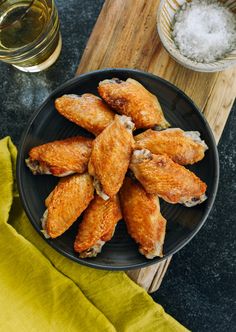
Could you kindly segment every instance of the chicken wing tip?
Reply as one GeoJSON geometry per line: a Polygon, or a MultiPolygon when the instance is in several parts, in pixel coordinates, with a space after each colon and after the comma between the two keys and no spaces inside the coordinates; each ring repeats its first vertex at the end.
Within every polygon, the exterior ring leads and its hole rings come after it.
{"type": "Polygon", "coordinates": [[[105,84],[115,83],[118,84],[125,82],[124,81],[118,78],[113,78],[111,79],[106,79],[102,81],[99,82],[99,86],[105,84]]]}
{"type": "Polygon", "coordinates": [[[183,204],[187,207],[192,207],[202,203],[203,202],[207,199],[207,196],[204,194],[199,197],[194,197],[189,200],[181,202],[183,203],[181,204],[183,204]]]}
{"type": "Polygon", "coordinates": [[[132,122],[132,118],[130,117],[128,117],[124,115],[120,116],[118,116],[119,118],[120,123],[123,125],[124,125],[124,127],[132,133],[132,132],[135,128],[135,124],[132,122]]]}
{"type": "Polygon", "coordinates": [[[92,247],[84,251],[79,253],[79,257],[82,258],[96,257],[98,253],[100,253],[104,244],[105,244],[105,242],[101,240],[98,240],[92,247]]]}
{"type": "Polygon", "coordinates": [[[170,127],[171,125],[164,117],[160,125],[158,126],[162,129],[166,129],[170,127]]]}
{"type": "Polygon", "coordinates": [[[41,162],[37,160],[33,160],[29,158],[25,159],[25,161],[27,166],[31,171],[34,175],[40,174],[47,175],[53,175],[59,177],[64,177],[75,173],[76,172],[71,170],[63,172],[57,174],[52,171],[45,162],[41,162]]]}
{"type": "Polygon", "coordinates": [[[134,150],[131,160],[131,163],[140,163],[144,161],[145,160],[151,160],[152,158],[152,153],[147,149],[142,149],[140,150],[134,150]]]}
{"type": "Polygon", "coordinates": [[[152,259],[156,257],[163,257],[162,248],[163,250],[163,244],[161,242],[157,241],[155,244],[155,246],[153,250],[147,253],[143,248],[139,248],[139,252],[144,255],[147,259],[152,259]]]}
{"type": "Polygon", "coordinates": [[[80,95],[72,94],[65,94],[61,97],[68,97],[74,99],[78,99],[82,97],[80,95]]]}
{"type": "Polygon", "coordinates": [[[200,137],[200,132],[196,131],[188,131],[184,132],[184,135],[189,138],[190,138],[195,142],[203,146],[205,152],[208,148],[208,147],[204,140],[203,141],[200,137]]]}
{"type": "Polygon", "coordinates": [[[93,184],[97,194],[104,200],[107,201],[110,197],[105,193],[104,192],[102,188],[101,182],[95,177],[94,176],[93,184]]]}
{"type": "Polygon", "coordinates": [[[42,229],[41,231],[46,239],[49,239],[50,237],[46,230],[46,222],[48,215],[48,209],[46,209],[41,219],[42,229]]]}
{"type": "Polygon", "coordinates": [[[43,164],[36,160],[32,160],[31,158],[27,158],[26,160],[25,158],[25,162],[27,166],[31,171],[34,175],[39,174],[51,174],[51,173],[49,169],[46,164],[43,164]]]}

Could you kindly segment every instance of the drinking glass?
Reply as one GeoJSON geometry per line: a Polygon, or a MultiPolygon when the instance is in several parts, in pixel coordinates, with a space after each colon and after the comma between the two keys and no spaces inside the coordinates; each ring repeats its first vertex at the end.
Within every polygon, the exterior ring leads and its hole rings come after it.
{"type": "Polygon", "coordinates": [[[54,0],[8,0],[2,1],[0,0],[0,60],[11,64],[22,71],[29,72],[39,72],[51,66],[58,59],[61,49],[62,43],[59,28],[59,22],[57,9],[54,0]]]}

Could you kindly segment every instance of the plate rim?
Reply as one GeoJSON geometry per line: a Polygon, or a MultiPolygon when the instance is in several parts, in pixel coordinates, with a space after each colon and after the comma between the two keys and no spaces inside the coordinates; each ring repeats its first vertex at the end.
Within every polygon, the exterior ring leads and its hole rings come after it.
{"type": "Polygon", "coordinates": [[[219,162],[219,156],[214,135],[206,119],[194,101],[179,88],[170,82],[158,76],[151,73],[136,69],[128,68],[103,68],[103,69],[91,71],[77,76],[63,83],[51,92],[43,102],[33,113],[27,123],[21,135],[19,143],[16,166],[16,179],[19,196],[25,212],[31,224],[39,235],[45,240],[45,242],[62,255],[78,263],[88,267],[102,270],[121,271],[144,268],[158,263],[173,255],[186,246],[199,231],[205,223],[212,209],[217,193],[219,182],[219,175],[220,171],[219,162]],[[103,264],[102,266],[94,261],[85,260],[74,256],[55,245],[52,239],[46,239],[42,233],[38,231],[26,199],[23,188],[23,184],[21,180],[21,163],[23,159],[23,152],[22,150],[29,131],[35,119],[51,99],[62,90],[71,86],[90,76],[102,73],[106,74],[112,73],[119,75],[120,72],[140,74],[149,78],[160,81],[176,92],[178,92],[192,107],[201,119],[212,141],[213,149],[215,172],[211,196],[208,200],[208,209],[205,211],[201,220],[195,229],[191,231],[189,235],[173,249],[167,254],[162,257],[157,257],[151,260],[130,265],[114,266],[116,265],[103,264]]]}

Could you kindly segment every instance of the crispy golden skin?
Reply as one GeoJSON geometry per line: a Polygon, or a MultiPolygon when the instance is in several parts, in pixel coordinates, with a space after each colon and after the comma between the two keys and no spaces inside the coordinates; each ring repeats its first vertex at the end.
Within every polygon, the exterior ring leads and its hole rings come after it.
{"type": "Polygon", "coordinates": [[[125,178],[123,185],[120,191],[120,198],[123,217],[126,223],[128,231],[131,236],[139,245],[139,249],[140,253],[151,259],[157,256],[163,257],[162,251],[165,236],[166,220],[161,214],[158,196],[146,193],[142,186],[138,182],[134,183],[131,179],[125,178]]]}
{"type": "Polygon", "coordinates": [[[180,203],[189,207],[200,203],[206,199],[205,193],[207,188],[206,184],[202,181],[193,173],[182,166],[174,162],[166,155],[154,155],[148,150],[135,150],[130,164],[130,168],[133,172],[135,176],[140,182],[148,193],[152,194],[156,194],[161,197],[166,201],[173,204],[180,203]]]}
{"type": "Polygon", "coordinates": [[[161,131],[156,131],[149,129],[138,135],[134,137],[136,142],[135,147],[137,149],[147,149],[154,154],[166,154],[174,161],[179,164],[184,165],[193,164],[199,161],[204,158],[204,154],[207,148],[205,142],[200,139],[200,134],[197,132],[185,132],[178,128],[172,128],[161,131]]]}
{"type": "Polygon", "coordinates": [[[32,148],[29,153],[29,158],[25,160],[27,165],[34,174],[51,174],[55,176],[65,176],[74,173],[82,173],[86,171],[89,159],[91,153],[92,143],[92,139],[80,136],[76,137],[72,137],[64,140],[60,140],[48,143],[32,148]]]}
{"type": "Polygon", "coordinates": [[[113,120],[115,114],[111,111],[107,105],[98,97],[92,94],[86,93],[81,96],[73,95],[65,95],[55,100],[55,106],[58,112],[69,120],[73,122],[87,130],[92,133],[96,136],[102,132],[113,120]]]}
{"type": "Polygon", "coordinates": [[[108,79],[101,82],[99,84],[98,90],[101,97],[114,109],[119,113],[129,116],[135,124],[135,128],[150,128],[156,125],[165,128],[169,126],[168,122],[165,119],[160,105],[156,97],[143,87],[140,83],[135,80],[129,78],[125,82],[118,79],[108,79]]]}
{"type": "Polygon", "coordinates": [[[132,134],[133,124],[128,117],[116,115],[114,121],[94,140],[90,159],[88,167],[89,172],[94,178],[94,184],[97,192],[104,200],[114,196],[119,190],[122,185],[130,160],[134,143],[132,134]]]}
{"type": "Polygon", "coordinates": [[[94,199],[93,199],[84,213],[82,222],[79,225],[78,233],[75,240],[74,245],[74,250],[79,253],[81,258],[90,257],[95,257],[100,251],[105,242],[109,241],[112,237],[117,223],[122,217],[119,202],[117,195],[110,199],[105,201],[96,194],[94,199]]]}
{"type": "Polygon", "coordinates": [[[92,179],[88,173],[83,174],[77,174],[71,175],[60,180],[58,184],[48,197],[45,202],[47,209],[44,214],[42,221],[43,231],[46,237],[56,238],[65,232],[77,219],[81,214],[87,207],[93,198],[94,189],[93,186],[92,179]]]}

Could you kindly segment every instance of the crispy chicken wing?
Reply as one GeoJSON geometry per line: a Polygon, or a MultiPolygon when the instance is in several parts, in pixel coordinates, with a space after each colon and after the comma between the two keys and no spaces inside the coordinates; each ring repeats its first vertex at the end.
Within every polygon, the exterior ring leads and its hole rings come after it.
{"type": "Polygon", "coordinates": [[[79,253],[81,258],[90,257],[95,257],[101,250],[105,242],[109,241],[112,237],[114,233],[117,222],[122,218],[119,202],[117,195],[110,199],[105,201],[96,194],[94,199],[93,199],[84,213],[82,222],[79,225],[78,233],[76,239],[74,243],[74,250],[79,253]]]}
{"type": "Polygon", "coordinates": [[[94,140],[90,159],[88,167],[89,172],[94,178],[94,185],[98,194],[105,200],[115,195],[119,190],[122,185],[130,160],[134,143],[132,132],[134,125],[131,121],[131,119],[125,116],[120,116],[116,115],[114,121],[94,140]]]}
{"type": "Polygon", "coordinates": [[[90,202],[93,198],[94,189],[93,186],[92,179],[88,173],[83,174],[77,174],[71,175],[60,180],[58,184],[48,197],[45,202],[47,209],[44,214],[42,218],[42,222],[43,232],[46,237],[56,238],[65,232],[77,219],[80,215],[87,207],[90,202]]]}
{"type": "Polygon", "coordinates": [[[92,94],[86,93],[81,96],[70,94],[72,95],[65,95],[55,100],[55,106],[58,112],[69,120],[84,128],[96,136],[102,132],[113,120],[115,114],[111,111],[107,105],[98,97],[92,94]]]}
{"type": "Polygon", "coordinates": [[[165,119],[160,105],[156,97],[147,90],[140,83],[133,79],[129,78],[125,81],[114,78],[115,79],[107,79],[99,83],[98,91],[101,97],[114,109],[119,113],[129,116],[135,124],[135,128],[150,128],[156,125],[165,128],[169,126],[168,122],[165,119]]]}
{"type": "Polygon", "coordinates": [[[120,198],[123,217],[126,223],[128,231],[131,236],[139,245],[139,249],[140,253],[151,259],[158,256],[162,257],[162,252],[165,235],[166,223],[166,219],[161,215],[159,201],[158,195],[148,194],[139,183],[135,183],[129,178],[125,178],[123,185],[120,192],[120,198]]]}
{"type": "Polygon", "coordinates": [[[130,168],[133,172],[135,176],[140,182],[148,193],[155,194],[162,198],[166,201],[173,204],[178,203],[184,204],[186,206],[190,207],[203,202],[206,198],[205,194],[207,186],[193,173],[184,167],[174,162],[166,155],[157,155],[153,154],[148,150],[135,150],[132,156],[132,159],[130,164],[130,168]]]}
{"type": "Polygon", "coordinates": [[[92,143],[92,139],[80,136],[74,137],[63,140],[60,140],[48,143],[32,148],[29,153],[29,158],[25,160],[27,165],[34,174],[50,174],[60,177],[75,173],[82,173],[86,171],[89,159],[91,152],[92,143]]]}
{"type": "Polygon", "coordinates": [[[200,133],[196,131],[184,131],[178,128],[171,128],[161,131],[157,131],[149,129],[138,135],[134,137],[136,142],[135,146],[137,150],[138,149],[146,149],[150,150],[153,154],[166,154],[175,162],[182,165],[192,164],[197,162],[204,158],[204,153],[208,147],[207,146],[204,141],[200,139],[200,133]]]}

